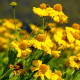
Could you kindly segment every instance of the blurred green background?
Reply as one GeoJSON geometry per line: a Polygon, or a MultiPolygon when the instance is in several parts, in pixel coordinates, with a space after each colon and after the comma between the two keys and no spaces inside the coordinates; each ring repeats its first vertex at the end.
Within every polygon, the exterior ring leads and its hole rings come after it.
{"type": "Polygon", "coordinates": [[[69,17],[69,22],[70,23],[66,24],[71,26],[71,24],[75,22],[80,23],[80,0],[0,0],[0,18],[13,18],[12,8],[9,4],[13,1],[15,1],[19,4],[18,5],[16,9],[16,18],[21,20],[23,22],[27,24],[33,23],[36,24],[38,22],[39,18],[38,16],[33,13],[32,9],[35,5],[35,7],[39,7],[39,4],[43,3],[47,3],[48,4],[52,7],[55,3],[61,3],[62,4],[64,13],[69,17]]]}

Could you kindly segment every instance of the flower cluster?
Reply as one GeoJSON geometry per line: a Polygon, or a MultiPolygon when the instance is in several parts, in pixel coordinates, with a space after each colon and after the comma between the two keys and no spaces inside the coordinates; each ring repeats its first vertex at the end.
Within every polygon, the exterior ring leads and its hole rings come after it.
{"type": "MultiPolygon", "coordinates": [[[[8,47],[9,45],[8,45],[11,41],[15,39],[14,30],[15,30],[14,20],[13,19],[2,19],[0,20],[0,33],[1,35],[0,35],[0,47],[2,48],[0,49],[1,52],[3,49],[8,49],[8,47]]],[[[25,39],[26,36],[28,37],[28,34],[26,30],[20,30],[19,34],[20,33],[20,35],[24,35],[22,39],[25,39]]],[[[16,19],[16,29],[21,28],[23,24],[22,24],[23,23],[16,19]]],[[[20,37],[21,37],[21,36],[20,37]]]]}
{"type": "Polygon", "coordinates": [[[70,56],[69,59],[69,63],[70,67],[76,68],[79,69],[80,67],[80,54],[75,55],[77,56],[70,56]]]}
{"type": "Polygon", "coordinates": [[[46,16],[50,16],[55,22],[60,23],[66,23],[68,20],[67,21],[68,17],[63,13],[62,9],[62,5],[60,4],[55,4],[52,9],[48,4],[43,3],[39,5],[41,6],[39,8],[33,7],[33,12],[39,16],[42,17],[46,16]]]}
{"type": "MultiPolygon", "coordinates": [[[[80,80],[80,77],[77,75],[80,75],[80,72],[77,71],[80,69],[80,25],[77,23],[73,23],[71,27],[67,26],[64,27],[66,28],[63,28],[64,26],[58,26],[57,23],[61,23],[60,25],[63,23],[64,23],[68,22],[68,18],[63,12],[63,8],[61,4],[55,4],[52,9],[48,4],[42,3],[39,8],[33,7],[33,12],[39,16],[43,18],[43,22],[42,26],[40,26],[33,24],[29,24],[29,26],[32,31],[31,33],[30,33],[25,30],[21,30],[22,24],[23,23],[16,19],[15,18],[15,6],[17,6],[17,3],[13,2],[9,5],[13,6],[14,17],[14,21],[13,19],[1,19],[0,22],[0,28],[1,26],[0,33],[1,33],[0,38],[0,51],[5,48],[9,50],[7,56],[7,67],[4,69],[3,69],[1,65],[0,68],[2,68],[0,71],[4,71],[2,72],[0,72],[0,80],[5,80],[3,79],[10,80],[48,80],[80,80]],[[44,17],[48,16],[52,18],[56,23],[55,23],[48,21],[45,24],[44,17]],[[78,76],[77,79],[76,78],[76,76],[78,76]]],[[[0,61],[3,61],[4,55],[3,56],[1,54],[0,59],[1,57],[2,56],[2,60],[0,61]]],[[[6,50],[3,50],[3,53],[7,53],[6,50]]]]}
{"type": "Polygon", "coordinates": [[[50,71],[50,66],[45,64],[44,63],[43,65],[41,60],[35,60],[31,62],[33,63],[31,64],[35,65],[30,67],[30,68],[32,72],[37,71],[37,73],[33,76],[37,78],[40,76],[41,78],[41,80],[45,80],[45,77],[52,80],[65,80],[61,78],[62,73],[60,72],[62,71],[55,70],[55,73],[52,73],[51,69],[50,71]]]}
{"type": "Polygon", "coordinates": [[[72,27],[65,27],[65,29],[62,30],[59,30],[54,33],[54,39],[58,44],[61,47],[62,46],[64,50],[65,48],[72,48],[72,49],[75,48],[76,51],[78,51],[79,50],[79,42],[80,40],[79,39],[80,39],[80,31],[79,30],[80,25],[76,23],[73,23],[72,27]],[[78,28],[77,27],[78,27],[78,28]],[[76,28],[77,28],[77,29],[76,28]]]}
{"type": "MultiPolygon", "coordinates": [[[[15,36],[14,37],[13,31],[15,30],[14,21],[13,19],[1,19],[0,22],[0,35],[1,33],[0,38],[0,45],[2,49],[0,51],[4,49],[8,48],[8,46],[9,40],[13,40],[15,36]]],[[[17,24],[16,22],[17,28],[22,26],[22,23],[18,20],[16,20],[17,24]]]]}

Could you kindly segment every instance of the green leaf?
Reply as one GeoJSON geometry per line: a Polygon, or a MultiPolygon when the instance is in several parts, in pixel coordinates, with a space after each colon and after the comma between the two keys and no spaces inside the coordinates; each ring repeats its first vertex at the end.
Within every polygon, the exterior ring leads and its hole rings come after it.
{"type": "Polygon", "coordinates": [[[8,55],[9,59],[9,64],[12,63],[10,64],[14,64],[15,61],[17,56],[17,51],[13,48],[12,47],[9,51],[8,55]]]}
{"type": "Polygon", "coordinates": [[[80,80],[80,71],[77,71],[75,75],[73,80],[80,80]]]}
{"type": "Polygon", "coordinates": [[[68,68],[66,72],[66,80],[70,80],[70,79],[74,73],[75,71],[76,70],[72,68],[68,68]]]}
{"type": "Polygon", "coordinates": [[[68,68],[66,72],[67,72],[67,75],[69,75],[73,74],[75,70],[72,68],[73,69],[69,68],[68,68]]]}
{"type": "Polygon", "coordinates": [[[0,67],[0,77],[2,75],[3,71],[3,67],[1,65],[0,67]]]}
{"type": "Polygon", "coordinates": [[[29,80],[36,80],[38,79],[33,77],[29,80]]]}
{"type": "Polygon", "coordinates": [[[10,80],[20,80],[21,79],[20,76],[15,76],[9,79],[10,80]]]}
{"type": "Polygon", "coordinates": [[[9,78],[13,77],[14,75],[13,71],[9,76],[9,78]]]}

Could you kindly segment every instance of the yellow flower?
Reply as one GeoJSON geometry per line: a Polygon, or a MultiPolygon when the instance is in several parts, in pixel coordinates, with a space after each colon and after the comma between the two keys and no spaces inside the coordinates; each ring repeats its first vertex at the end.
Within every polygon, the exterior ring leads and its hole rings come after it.
{"type": "Polygon", "coordinates": [[[42,80],[45,80],[44,76],[48,78],[49,80],[51,77],[52,71],[50,69],[49,65],[43,64],[42,65],[42,61],[38,60],[35,60],[32,62],[35,67],[31,66],[30,68],[32,72],[36,71],[38,72],[33,76],[37,78],[40,76],[42,80]],[[37,70],[38,70],[39,71],[37,71],[37,70]]]}
{"type": "Polygon", "coordinates": [[[53,18],[55,22],[59,23],[60,21],[59,16],[54,16],[54,18],[53,18]]]}
{"type": "Polygon", "coordinates": [[[46,9],[47,7],[48,6],[44,3],[40,4],[40,6],[41,9],[46,9]]]}
{"type": "Polygon", "coordinates": [[[32,31],[34,31],[35,34],[37,34],[37,33],[40,29],[35,25],[33,24],[31,24],[29,25],[32,31]]]}
{"type": "Polygon", "coordinates": [[[54,39],[59,45],[63,45],[64,48],[66,46],[66,42],[62,39],[63,36],[63,32],[61,31],[57,31],[54,35],[54,39]]]}
{"type": "Polygon", "coordinates": [[[69,31],[67,34],[67,38],[69,41],[70,42],[74,42],[75,40],[75,39],[71,33],[69,31]]]}
{"type": "Polygon", "coordinates": [[[21,56],[19,57],[24,58],[33,51],[29,49],[31,48],[27,48],[26,50],[22,50],[21,55],[21,56]]]}
{"type": "Polygon", "coordinates": [[[77,29],[79,30],[80,26],[79,24],[75,23],[73,23],[72,26],[72,28],[77,29]]]}
{"type": "MultiPolygon", "coordinates": [[[[5,22],[2,23],[2,27],[3,26],[9,29],[14,30],[15,30],[14,20],[12,19],[6,19],[2,20],[5,22]]],[[[22,27],[22,22],[20,22],[20,21],[16,19],[16,29],[22,27]]]]}
{"type": "Polygon", "coordinates": [[[56,24],[54,23],[48,23],[48,25],[50,28],[55,27],[56,27],[56,24]]]}
{"type": "Polygon", "coordinates": [[[46,16],[50,16],[55,22],[60,23],[66,23],[68,21],[68,17],[62,12],[62,5],[60,4],[55,4],[53,8],[52,8],[49,6],[48,6],[44,3],[40,5],[40,8],[33,7],[33,12],[39,16],[41,17],[46,16]]]}
{"type": "Polygon", "coordinates": [[[60,55],[61,51],[55,51],[57,50],[53,51],[52,50],[52,55],[56,58],[58,58],[60,55]]]}
{"type": "Polygon", "coordinates": [[[37,40],[41,42],[45,42],[46,38],[46,35],[44,34],[38,34],[37,36],[37,40]]]}
{"type": "Polygon", "coordinates": [[[63,79],[59,76],[57,74],[53,73],[51,79],[52,80],[65,80],[63,79]]]}
{"type": "Polygon", "coordinates": [[[47,54],[51,54],[51,49],[53,46],[53,44],[50,38],[50,37],[47,36],[46,38],[45,34],[38,34],[36,39],[32,39],[29,41],[29,45],[34,47],[35,48],[42,50],[44,50],[47,54]]]}
{"type": "Polygon", "coordinates": [[[7,38],[14,39],[15,36],[14,35],[9,33],[10,32],[6,32],[2,34],[4,35],[3,36],[7,38]]]}
{"type": "Polygon", "coordinates": [[[56,27],[52,27],[50,31],[52,33],[54,33],[56,31],[56,27]]]}
{"type": "Polygon", "coordinates": [[[53,7],[53,9],[60,12],[61,10],[62,12],[62,5],[60,4],[55,4],[53,7]]]}
{"type": "Polygon", "coordinates": [[[11,44],[11,47],[16,49],[18,53],[17,56],[18,57],[24,58],[33,51],[29,50],[31,49],[27,47],[28,43],[28,41],[26,40],[24,40],[20,43],[19,43],[15,41],[14,40],[11,44]]]}
{"type": "Polygon", "coordinates": [[[10,40],[4,37],[0,37],[0,43],[5,44],[7,44],[9,41],[10,40]]]}
{"type": "Polygon", "coordinates": [[[66,27],[65,29],[67,34],[67,32],[75,33],[76,32],[75,29],[74,29],[71,27],[66,27]]]}
{"type": "Polygon", "coordinates": [[[6,32],[7,31],[6,27],[0,26],[0,33],[6,32]]]}
{"type": "Polygon", "coordinates": [[[74,43],[76,38],[74,37],[73,32],[75,35],[76,31],[72,28],[66,27],[66,29],[64,30],[59,30],[58,28],[54,34],[54,41],[58,43],[59,48],[57,49],[61,49],[62,47],[62,49],[69,48],[74,48],[74,43]]]}
{"type": "Polygon", "coordinates": [[[53,8],[50,7],[46,9],[49,14],[49,15],[55,22],[62,23],[66,23],[68,21],[68,17],[61,11],[60,12],[53,9],[53,8]]]}
{"type": "Polygon", "coordinates": [[[79,37],[79,32],[76,30],[70,27],[66,27],[67,38],[69,41],[70,42],[74,42],[76,38],[77,40],[79,37]]]}
{"type": "Polygon", "coordinates": [[[80,40],[75,40],[75,44],[76,46],[80,46],[80,40]]]}
{"type": "Polygon", "coordinates": [[[27,40],[23,40],[23,41],[19,43],[19,48],[22,50],[26,50],[28,43],[28,41],[27,40]]]}
{"type": "Polygon", "coordinates": [[[80,54],[75,55],[77,56],[70,56],[69,58],[69,62],[71,67],[79,69],[80,67],[80,54]]]}
{"type": "Polygon", "coordinates": [[[8,49],[8,45],[6,44],[2,44],[2,48],[7,49],[8,49]]]}
{"type": "Polygon", "coordinates": [[[33,7],[33,12],[39,16],[41,17],[45,16],[49,16],[48,11],[47,13],[46,9],[44,9],[33,7]]]}
{"type": "Polygon", "coordinates": [[[62,75],[61,71],[55,69],[55,74],[59,75],[57,76],[62,76],[62,75]]]}

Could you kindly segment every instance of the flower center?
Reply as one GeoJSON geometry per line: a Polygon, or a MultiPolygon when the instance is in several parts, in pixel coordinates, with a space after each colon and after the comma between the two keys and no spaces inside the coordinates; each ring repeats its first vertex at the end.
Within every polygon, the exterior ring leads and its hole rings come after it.
{"type": "Polygon", "coordinates": [[[37,40],[41,42],[44,42],[46,39],[46,35],[44,34],[38,34],[37,36],[37,40]]]}
{"type": "Polygon", "coordinates": [[[49,71],[49,68],[46,64],[42,64],[40,67],[41,72],[44,74],[45,74],[48,69],[49,71]]]}
{"type": "Polygon", "coordinates": [[[46,9],[47,7],[48,6],[44,3],[40,4],[40,6],[41,9],[46,9]]]}
{"type": "Polygon", "coordinates": [[[62,5],[60,4],[55,4],[53,7],[53,9],[60,12],[61,10],[62,12],[62,5]]]}
{"type": "Polygon", "coordinates": [[[19,48],[23,50],[26,50],[27,46],[27,43],[22,42],[19,44],[19,48]]]}

